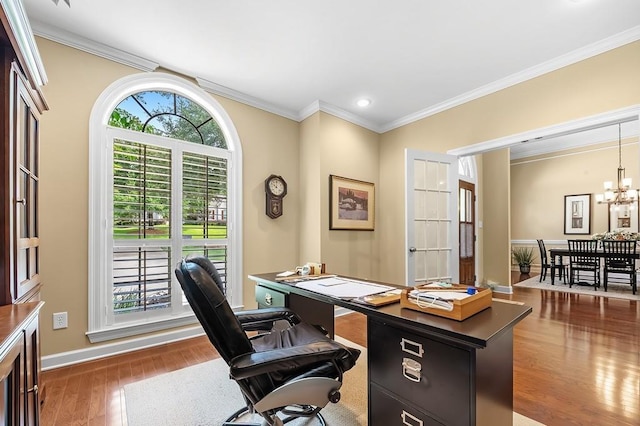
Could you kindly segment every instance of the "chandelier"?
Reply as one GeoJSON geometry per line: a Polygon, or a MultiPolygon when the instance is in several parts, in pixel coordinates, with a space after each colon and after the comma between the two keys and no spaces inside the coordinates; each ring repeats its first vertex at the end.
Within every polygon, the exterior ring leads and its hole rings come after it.
{"type": "MultiPolygon", "coordinates": [[[[64,0],[64,1],[70,8],[70,0],[64,0]]],[[[53,0],[53,1],[57,6],[59,2],[59,0],[53,0]]]]}
{"type": "Polygon", "coordinates": [[[613,188],[613,182],[609,181],[604,182],[604,194],[596,194],[596,201],[600,204],[607,203],[612,208],[616,208],[621,205],[632,205],[629,207],[633,207],[633,203],[638,199],[638,191],[630,188],[632,184],[632,179],[625,176],[625,170],[621,164],[621,123],[618,124],[619,130],[618,146],[619,156],[619,166],[617,170],[617,187],[613,188]]]}

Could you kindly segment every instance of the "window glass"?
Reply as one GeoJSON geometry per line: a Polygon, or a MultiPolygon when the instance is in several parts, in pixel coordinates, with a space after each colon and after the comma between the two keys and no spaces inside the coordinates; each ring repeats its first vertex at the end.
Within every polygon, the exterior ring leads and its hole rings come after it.
{"type": "Polygon", "coordinates": [[[124,128],[173,138],[194,143],[226,149],[227,144],[219,125],[207,111],[196,103],[185,97],[167,91],[144,91],[132,95],[123,100],[114,110],[108,123],[112,126],[124,128]]]}

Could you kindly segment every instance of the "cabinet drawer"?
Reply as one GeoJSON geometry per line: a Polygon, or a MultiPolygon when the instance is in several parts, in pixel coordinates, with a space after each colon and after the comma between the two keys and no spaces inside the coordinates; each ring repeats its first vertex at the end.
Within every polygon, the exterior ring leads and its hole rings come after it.
{"type": "Polygon", "coordinates": [[[442,424],[416,408],[408,405],[390,395],[374,384],[370,384],[369,426],[376,426],[404,425],[409,426],[442,426],[442,424]]]}
{"type": "Polygon", "coordinates": [[[445,424],[458,425],[474,424],[471,420],[475,412],[475,398],[472,399],[474,382],[472,364],[473,354],[468,350],[370,320],[368,326],[369,364],[369,374],[370,380],[418,407],[445,424]]]}
{"type": "Polygon", "coordinates": [[[278,291],[257,285],[255,288],[256,297],[256,301],[259,308],[272,307],[286,307],[287,295],[278,291]]]}

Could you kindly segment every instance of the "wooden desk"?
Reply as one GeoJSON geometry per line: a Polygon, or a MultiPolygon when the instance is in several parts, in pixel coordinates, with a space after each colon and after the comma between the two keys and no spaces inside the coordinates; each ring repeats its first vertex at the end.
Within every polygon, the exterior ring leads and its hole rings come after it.
{"type": "MultiPolygon", "coordinates": [[[[513,425],[513,327],[533,310],[528,306],[494,301],[490,308],[460,322],[400,307],[399,303],[375,308],[301,289],[294,285],[276,282],[274,273],[249,275],[261,289],[305,298],[319,306],[319,311],[327,312],[326,305],[336,305],[365,314],[367,318],[368,372],[368,426],[399,424],[403,418],[410,424],[439,425],[513,425]],[[407,365],[421,367],[418,373],[406,370],[407,365]]],[[[333,324],[332,307],[330,316],[322,320],[333,324]]],[[[298,313],[304,318],[308,310],[298,313]]],[[[287,296],[280,299],[286,302],[287,296]]]]}

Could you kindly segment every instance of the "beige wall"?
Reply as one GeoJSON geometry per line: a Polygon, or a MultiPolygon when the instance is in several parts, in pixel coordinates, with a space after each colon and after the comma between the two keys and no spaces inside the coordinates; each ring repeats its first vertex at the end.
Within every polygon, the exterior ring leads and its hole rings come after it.
{"type": "Polygon", "coordinates": [[[484,283],[495,283],[501,285],[510,285],[510,224],[509,202],[510,196],[509,148],[483,154],[482,172],[483,176],[483,211],[482,218],[484,240],[482,240],[484,268],[484,274],[481,280],[484,283]]]}
{"type": "Polygon", "coordinates": [[[301,192],[300,221],[300,254],[297,265],[301,265],[307,262],[322,262],[321,230],[322,224],[322,199],[319,195],[322,189],[322,181],[320,171],[322,160],[322,147],[320,137],[320,113],[315,113],[300,124],[300,157],[299,161],[300,177],[300,187],[305,189],[301,192]]]}
{"type": "Polygon", "coordinates": [[[375,231],[329,230],[329,175],[336,175],[353,179],[374,183],[376,195],[381,193],[377,185],[379,181],[379,134],[347,122],[328,114],[320,113],[321,175],[320,189],[322,222],[320,228],[321,236],[322,262],[326,263],[328,272],[353,276],[361,278],[378,279],[379,252],[377,236],[380,228],[378,220],[383,214],[385,207],[378,202],[375,208],[374,225],[375,231]]]}
{"type": "MultiPolygon", "coordinates": [[[[547,155],[511,161],[511,207],[512,217],[511,221],[512,239],[517,240],[565,240],[572,237],[584,238],[589,236],[564,234],[564,196],[575,194],[592,194],[591,215],[591,234],[608,230],[608,209],[606,205],[598,205],[595,201],[595,193],[603,193],[603,181],[617,181],[618,148],[617,143],[600,145],[577,150],[555,152],[547,155]]],[[[633,178],[634,187],[640,187],[639,160],[639,151],[636,137],[634,142],[624,139],[622,150],[622,164],[626,169],[626,176],[633,178]]]]}
{"type": "MultiPolygon", "coordinates": [[[[385,255],[381,262],[380,276],[384,281],[404,282],[404,241],[399,236],[404,236],[404,165],[402,160],[404,148],[440,152],[481,142],[612,110],[640,103],[640,41],[630,44],[445,111],[383,134],[381,138],[380,175],[381,188],[379,202],[388,209],[381,220],[383,225],[379,234],[379,243],[385,250],[385,255]]],[[[498,214],[486,214],[493,211],[490,205],[483,208],[485,216],[479,218],[487,228],[498,214]]],[[[486,278],[490,262],[500,262],[484,258],[483,262],[485,273],[479,277],[481,281],[486,278]]],[[[505,256],[504,263],[508,264],[510,260],[507,249],[503,249],[505,256]]]]}

